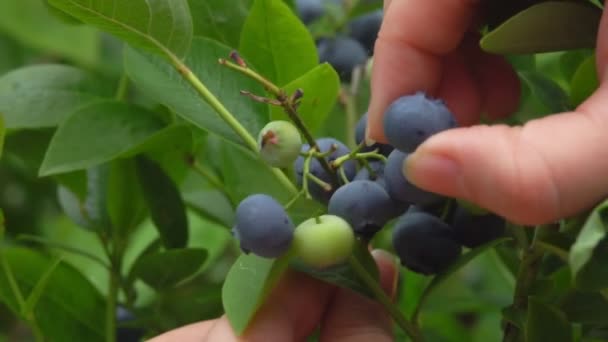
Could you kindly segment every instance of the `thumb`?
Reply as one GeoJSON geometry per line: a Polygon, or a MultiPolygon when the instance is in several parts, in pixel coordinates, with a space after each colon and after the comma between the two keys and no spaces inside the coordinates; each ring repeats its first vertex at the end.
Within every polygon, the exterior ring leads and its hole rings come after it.
{"type": "Polygon", "coordinates": [[[422,188],[449,196],[469,200],[518,224],[539,224],[570,216],[594,205],[608,195],[608,81],[602,86],[583,104],[576,111],[550,116],[529,122],[522,127],[494,126],[475,126],[447,131],[430,138],[409,157],[404,167],[405,173],[410,181],[422,188]]]}
{"type": "MultiPolygon", "coordinates": [[[[336,292],[321,323],[320,341],[347,341],[351,342],[364,341],[394,341],[391,320],[386,311],[381,305],[350,290],[340,288],[336,292]]],[[[381,250],[374,250],[372,254],[378,266],[380,274],[380,284],[389,297],[394,297],[398,276],[398,264],[395,257],[389,253],[381,250]]]]}

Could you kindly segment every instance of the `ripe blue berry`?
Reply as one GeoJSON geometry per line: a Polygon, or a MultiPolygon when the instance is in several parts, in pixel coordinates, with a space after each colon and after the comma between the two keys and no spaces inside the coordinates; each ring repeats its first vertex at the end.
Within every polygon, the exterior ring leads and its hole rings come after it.
{"type": "Polygon", "coordinates": [[[451,222],[456,237],[462,245],[470,248],[474,248],[488,242],[496,239],[504,235],[506,227],[505,219],[498,216],[492,213],[477,215],[464,208],[459,206],[456,209],[451,222]]]}
{"type": "Polygon", "coordinates": [[[280,256],[289,249],[293,237],[294,225],[283,207],[273,197],[263,194],[255,194],[249,196],[239,203],[236,212],[236,223],[233,229],[233,234],[240,242],[241,249],[246,253],[250,252],[259,256],[269,258],[275,258],[280,256]]]}
{"type": "Polygon", "coordinates": [[[343,82],[350,82],[353,69],[358,66],[365,65],[368,56],[364,47],[357,41],[351,38],[343,36],[339,36],[334,38],[322,38],[317,43],[317,49],[320,63],[327,62],[335,69],[343,82]]]}
{"type": "Polygon", "coordinates": [[[377,10],[370,13],[357,17],[348,24],[349,36],[357,40],[363,45],[370,56],[373,55],[374,47],[383,17],[383,10],[377,10]]]}
{"type": "MultiPolygon", "coordinates": [[[[367,127],[368,113],[366,112],[359,120],[356,126],[355,133],[355,141],[357,145],[364,141],[366,128],[367,127]]],[[[386,144],[376,143],[370,146],[366,146],[360,150],[363,152],[367,152],[372,151],[377,149],[380,154],[387,156],[391,153],[394,148],[390,145],[386,144]]]]}
{"type": "Polygon", "coordinates": [[[429,98],[422,91],[417,93],[400,97],[389,106],[385,112],[383,121],[385,134],[387,139],[391,145],[403,152],[411,153],[421,144],[432,135],[448,129],[456,127],[456,122],[453,115],[442,101],[429,98]]]}
{"type": "Polygon", "coordinates": [[[397,200],[408,203],[420,205],[424,206],[433,204],[438,202],[443,198],[440,195],[420,189],[407,180],[403,172],[404,161],[408,155],[396,149],[389,156],[384,171],[385,186],[390,196],[397,200]]]}
{"type": "Polygon", "coordinates": [[[436,274],[444,270],[449,266],[457,259],[461,252],[461,246],[455,239],[453,230],[449,225],[438,218],[430,214],[422,212],[405,213],[395,224],[392,239],[393,246],[402,264],[406,267],[415,272],[426,275],[436,274]]]}
{"type": "Polygon", "coordinates": [[[322,269],[338,265],[346,261],[348,257],[352,254],[355,242],[354,232],[348,223],[343,219],[334,215],[323,215],[317,218],[311,218],[301,223],[295,230],[294,243],[295,256],[309,266],[315,268],[322,269]]]}
{"type": "Polygon", "coordinates": [[[393,212],[392,208],[393,202],[384,188],[372,181],[366,180],[359,180],[347,184],[338,189],[330,199],[328,207],[328,213],[342,217],[349,223],[356,233],[367,237],[371,237],[378,231],[392,218],[393,212]]]}
{"type": "Polygon", "coordinates": [[[143,329],[135,327],[125,326],[137,320],[131,311],[122,306],[118,306],[116,310],[116,318],[117,322],[116,339],[117,342],[136,342],[141,341],[145,333],[143,329]]]}
{"type": "MultiPolygon", "coordinates": [[[[326,152],[332,150],[332,144],[337,149],[329,155],[326,159],[330,164],[336,159],[342,156],[349,154],[350,150],[341,142],[333,138],[326,137],[315,140],[321,152],[326,152]]],[[[312,180],[308,180],[308,188],[311,195],[314,199],[322,203],[326,204],[336,189],[335,187],[328,192],[312,180]]],[[[313,158],[310,164],[310,173],[327,183],[331,184],[332,178],[325,170],[317,159],[313,158]]],[[[294,167],[296,175],[296,181],[298,186],[302,186],[303,182],[304,164],[305,159],[302,155],[296,159],[294,167]]],[[[355,161],[350,160],[341,165],[344,169],[346,177],[349,181],[353,179],[357,171],[355,161]]],[[[303,144],[301,150],[303,152],[308,152],[311,147],[307,144],[303,144]]],[[[339,182],[343,181],[338,177],[339,182]]]]}
{"type": "Polygon", "coordinates": [[[268,123],[260,132],[258,136],[258,147],[261,156],[270,166],[283,168],[287,167],[293,163],[299,155],[302,143],[299,131],[291,122],[280,120],[276,120],[268,123]]]}
{"type": "Polygon", "coordinates": [[[354,178],[355,181],[360,180],[368,180],[373,181],[377,183],[385,189],[384,171],[385,163],[381,161],[374,161],[376,160],[368,162],[368,165],[372,172],[366,167],[361,167],[354,178]]]}
{"type": "Polygon", "coordinates": [[[324,15],[325,11],[325,7],[322,0],[296,0],[296,11],[299,17],[304,24],[308,24],[314,21],[324,15]]]}

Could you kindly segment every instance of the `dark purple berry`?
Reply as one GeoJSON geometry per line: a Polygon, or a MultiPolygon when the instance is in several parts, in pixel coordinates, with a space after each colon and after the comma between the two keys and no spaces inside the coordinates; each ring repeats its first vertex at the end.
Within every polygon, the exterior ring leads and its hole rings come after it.
{"type": "Polygon", "coordinates": [[[262,257],[271,258],[279,257],[289,249],[292,240],[295,227],[282,205],[270,196],[263,194],[255,194],[249,196],[240,202],[236,210],[236,223],[233,228],[233,234],[237,240],[239,240],[241,249],[246,253],[252,253],[262,257]]]}
{"type": "Polygon", "coordinates": [[[415,272],[426,275],[430,275],[439,273],[443,271],[448,267],[457,259],[461,252],[462,247],[455,238],[453,229],[449,225],[438,218],[430,214],[422,212],[405,213],[395,224],[392,237],[392,241],[394,249],[402,264],[406,267],[415,272]]]}
{"type": "Polygon", "coordinates": [[[418,92],[414,94],[403,96],[394,101],[385,111],[383,122],[385,135],[390,144],[401,151],[407,153],[412,153],[421,144],[432,135],[457,126],[454,116],[446,106],[443,101],[429,98],[422,92],[418,92]]]}

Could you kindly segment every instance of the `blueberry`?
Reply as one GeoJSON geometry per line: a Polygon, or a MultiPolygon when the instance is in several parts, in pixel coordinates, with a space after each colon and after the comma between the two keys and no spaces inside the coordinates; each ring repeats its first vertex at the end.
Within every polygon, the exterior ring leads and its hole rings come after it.
{"type": "Polygon", "coordinates": [[[249,196],[240,202],[236,210],[236,223],[233,229],[233,233],[236,239],[239,240],[241,249],[246,253],[250,252],[259,256],[267,258],[275,258],[280,256],[288,250],[293,238],[294,225],[282,205],[270,196],[263,194],[255,194],[249,196]]]}
{"type": "Polygon", "coordinates": [[[368,180],[373,181],[377,183],[385,189],[384,171],[385,167],[385,163],[378,160],[368,161],[368,165],[372,172],[366,167],[361,167],[354,178],[355,181],[360,180],[368,180]]]}
{"type": "Polygon", "coordinates": [[[386,189],[390,196],[395,199],[407,203],[425,206],[434,204],[442,200],[444,198],[437,194],[420,189],[408,181],[404,175],[403,170],[404,161],[408,155],[396,149],[389,156],[384,171],[384,176],[386,189]]]}
{"type": "Polygon", "coordinates": [[[477,215],[464,208],[459,206],[457,207],[451,223],[456,237],[462,245],[470,248],[474,248],[503,236],[505,232],[506,223],[505,219],[492,213],[477,215]]]}
{"type": "MultiPolygon", "coordinates": [[[[328,152],[334,145],[338,148],[325,159],[330,163],[341,156],[347,155],[351,151],[343,143],[333,138],[326,137],[315,140],[321,152],[328,152]]],[[[328,192],[312,180],[308,180],[308,186],[309,192],[314,199],[325,204],[329,202],[331,195],[335,192],[336,188],[334,187],[328,192]]],[[[310,172],[315,176],[327,183],[331,184],[332,178],[323,168],[317,158],[312,158],[310,165],[310,172]]],[[[304,157],[300,156],[296,159],[294,167],[296,175],[296,181],[298,186],[302,186],[303,182],[304,157]]],[[[342,164],[346,177],[349,181],[353,179],[357,171],[355,161],[350,160],[342,164]]],[[[311,147],[307,144],[303,144],[301,150],[303,152],[307,152],[311,147]]],[[[341,185],[342,183],[341,177],[337,176],[341,185]]]]}
{"type": "Polygon", "coordinates": [[[396,100],[389,106],[385,112],[383,121],[385,134],[387,139],[391,145],[403,152],[411,153],[421,144],[432,135],[457,126],[455,118],[443,102],[444,101],[429,98],[422,92],[418,92],[413,95],[402,96],[396,100]]]}
{"type": "Polygon", "coordinates": [[[324,15],[325,11],[325,7],[322,0],[297,0],[295,2],[297,14],[304,24],[308,24],[314,21],[324,15]]]}
{"type": "Polygon", "coordinates": [[[392,218],[393,212],[392,208],[393,202],[384,188],[372,181],[366,180],[357,180],[343,186],[334,193],[329,202],[328,209],[328,213],[342,217],[349,223],[356,233],[366,237],[371,237],[378,231],[392,218]]]}
{"type": "Polygon", "coordinates": [[[137,342],[142,341],[144,334],[144,329],[128,326],[131,322],[135,321],[136,317],[127,309],[121,306],[118,306],[116,312],[117,325],[116,338],[116,342],[137,342]]]}
{"type": "Polygon", "coordinates": [[[334,215],[323,215],[317,218],[311,218],[301,223],[295,230],[294,243],[295,256],[302,261],[308,266],[315,268],[322,269],[338,265],[344,263],[352,253],[354,247],[355,241],[354,233],[351,226],[343,219],[334,215]]]}
{"type": "MultiPolygon", "coordinates": [[[[366,112],[359,120],[356,126],[355,133],[355,143],[359,144],[364,141],[366,128],[367,127],[368,113],[366,112]]],[[[365,152],[372,151],[377,149],[380,154],[387,156],[391,153],[394,148],[388,144],[375,143],[374,145],[370,146],[366,146],[360,151],[365,152]]]]}
{"type": "Polygon", "coordinates": [[[373,55],[375,41],[376,41],[382,22],[383,16],[383,12],[381,9],[359,16],[351,21],[348,26],[349,36],[360,42],[364,46],[369,56],[373,55]]]}
{"type": "Polygon", "coordinates": [[[358,66],[365,65],[368,56],[364,47],[357,41],[351,38],[344,36],[338,36],[336,37],[319,39],[317,43],[317,48],[319,56],[319,62],[322,63],[327,62],[334,68],[343,82],[350,82],[353,69],[358,66]]]}
{"type": "Polygon", "coordinates": [[[293,163],[298,156],[302,145],[302,141],[298,129],[292,123],[287,121],[278,120],[269,122],[260,132],[258,136],[258,147],[261,157],[270,165],[274,167],[287,167],[293,163]]]}
{"type": "Polygon", "coordinates": [[[449,225],[438,218],[430,214],[422,212],[405,213],[395,224],[392,237],[393,247],[401,262],[404,266],[415,272],[426,275],[436,274],[443,271],[457,259],[461,252],[462,247],[455,238],[453,230],[449,225]]]}

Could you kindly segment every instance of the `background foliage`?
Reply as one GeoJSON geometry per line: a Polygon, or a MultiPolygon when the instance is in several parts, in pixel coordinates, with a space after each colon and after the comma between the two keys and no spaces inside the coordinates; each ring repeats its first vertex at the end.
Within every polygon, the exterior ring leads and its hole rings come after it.
{"type": "MultiPolygon", "coordinates": [[[[245,326],[286,264],[281,260],[273,263],[242,255],[230,233],[236,204],[250,193],[265,192],[285,203],[294,195],[295,187],[258,159],[250,141],[269,120],[286,117],[280,109],[241,96],[240,89],[264,96],[264,87],[252,80],[217,63],[236,48],[252,68],[286,91],[305,90],[300,115],[316,137],[331,135],[353,146],[354,125],[367,107],[369,88],[367,75],[361,77],[355,96],[329,64],[319,63],[315,42],[319,35],[342,33],[346,21],[382,7],[379,1],[362,1],[341,16],[323,19],[307,27],[297,17],[293,1],[253,0],[98,1],[68,0],[6,0],[0,2],[0,288],[0,340],[113,341],[115,326],[136,328],[148,337],[190,323],[236,311],[235,326],[245,326]],[[238,258],[256,271],[257,279],[230,269],[238,258]],[[135,318],[115,321],[117,307],[128,308],[135,318]],[[243,279],[255,285],[247,296],[237,284],[243,279]],[[227,112],[238,122],[238,130],[227,118],[227,112]]],[[[599,341],[608,339],[608,286],[606,229],[608,222],[606,202],[594,209],[556,225],[552,231],[512,227],[509,237],[468,253],[446,274],[428,278],[402,268],[397,305],[408,317],[416,311],[420,300],[425,300],[418,317],[428,341],[496,341],[502,338],[501,326],[507,321],[523,330],[527,341],[599,341]],[[539,260],[538,276],[527,287],[528,309],[511,306],[525,260],[539,260]]],[[[489,51],[506,55],[517,71],[524,88],[519,110],[505,122],[513,124],[577,107],[597,86],[594,52],[595,32],[601,11],[597,1],[516,1],[510,6],[490,2],[490,21],[480,45],[489,51]],[[536,2],[549,7],[529,8],[536,2]]],[[[317,203],[300,198],[289,213],[299,223],[321,208],[317,203]]],[[[372,241],[376,247],[392,250],[388,228],[372,241]]]]}

